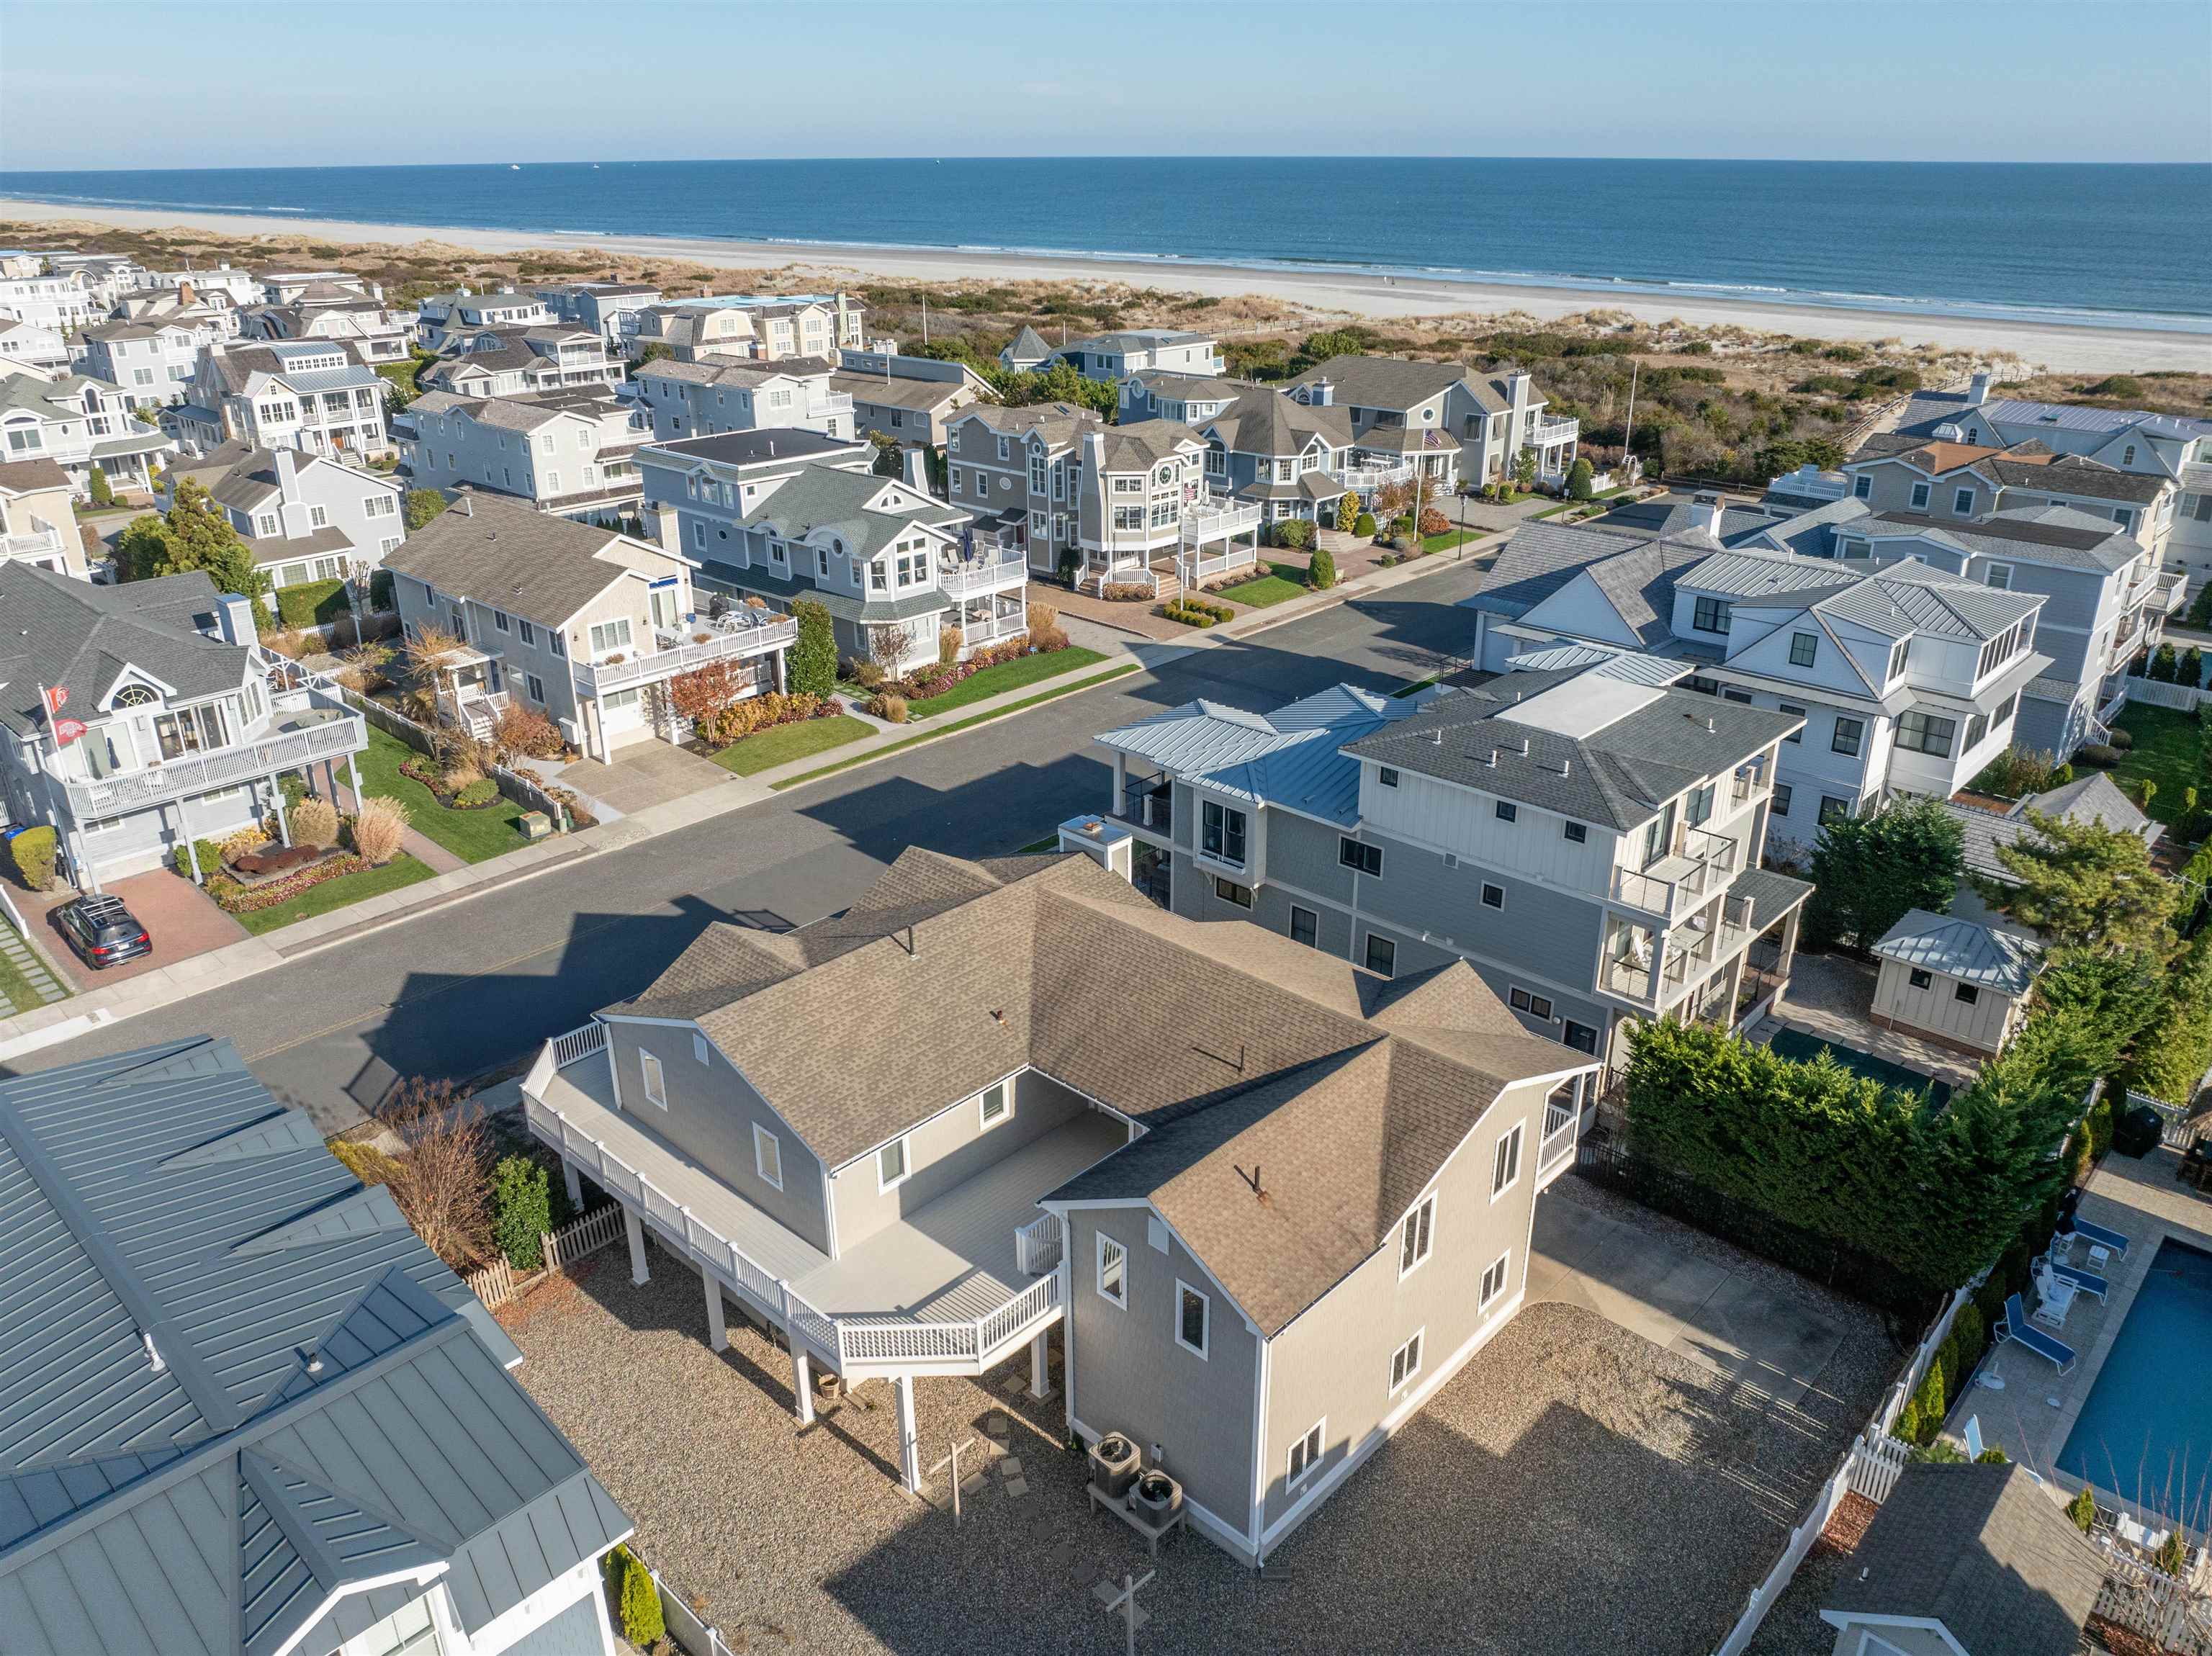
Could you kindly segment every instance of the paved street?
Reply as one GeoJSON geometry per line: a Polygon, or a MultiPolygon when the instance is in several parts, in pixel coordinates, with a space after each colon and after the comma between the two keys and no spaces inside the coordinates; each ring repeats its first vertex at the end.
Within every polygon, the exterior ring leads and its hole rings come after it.
{"type": "Polygon", "coordinates": [[[801,924],[845,907],[883,866],[910,843],[964,857],[1005,853],[1042,836],[1070,815],[1105,804],[1110,772],[1089,745],[1094,732],[1200,695],[1261,710],[1342,680],[1382,688],[1432,674],[1471,637],[1465,611],[1451,607],[1479,584],[1476,565],[1440,561],[1436,573],[1087,692],[1079,693],[673,834],[401,923],[307,959],[16,1060],[14,1069],[33,1070],[202,1032],[230,1035],[264,1082],[333,1131],[359,1119],[356,1097],[375,1097],[395,1075],[472,1076],[523,1058],[544,1038],[586,1021],[593,1010],[639,988],[715,919],[801,924]]]}

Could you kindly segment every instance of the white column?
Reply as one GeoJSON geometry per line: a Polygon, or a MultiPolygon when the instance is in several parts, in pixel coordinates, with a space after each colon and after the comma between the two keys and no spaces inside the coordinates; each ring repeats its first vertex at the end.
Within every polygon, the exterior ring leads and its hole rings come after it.
{"type": "Polygon", "coordinates": [[[1030,1396],[1040,1400],[1049,1398],[1053,1394],[1049,1376],[1049,1325],[1035,1335],[1030,1344],[1031,1375],[1030,1387],[1030,1396]]]}
{"type": "Polygon", "coordinates": [[[811,1386],[811,1358],[806,1350],[799,1339],[792,1337],[790,1343],[793,1368],[795,1411],[802,1427],[811,1426],[815,1418],[811,1386]]]}
{"type": "Polygon", "coordinates": [[[718,1353],[726,1350],[729,1344],[725,1319],[725,1307],[720,1283],[712,1271],[702,1267],[702,1273],[706,1302],[710,1348],[718,1353]]]}
{"type": "Polygon", "coordinates": [[[562,1160],[564,1183],[570,1203],[574,1207],[580,1208],[582,1202],[581,1181],[580,1174],[574,1163],[564,1156],[562,1160]]]}
{"type": "Polygon", "coordinates": [[[895,1378],[902,1483],[908,1491],[919,1495],[923,1484],[914,1398],[914,1377],[911,1373],[900,1373],[895,1378]]]}
{"type": "Polygon", "coordinates": [[[1116,750],[1113,759],[1113,791],[1109,807],[1112,814],[1118,818],[1127,814],[1127,756],[1126,753],[1116,750]]]}
{"type": "Polygon", "coordinates": [[[650,1281],[641,1217],[638,1210],[625,1204],[623,1210],[625,1229],[631,1264],[631,1279],[634,1285],[642,1285],[650,1281]]]}

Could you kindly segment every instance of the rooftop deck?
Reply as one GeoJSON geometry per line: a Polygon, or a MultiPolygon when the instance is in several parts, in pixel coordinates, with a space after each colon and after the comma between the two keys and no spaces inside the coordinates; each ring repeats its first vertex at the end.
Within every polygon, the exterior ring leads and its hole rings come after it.
{"type": "Polygon", "coordinates": [[[849,1379],[898,1367],[938,1372],[978,1373],[1058,1316],[1057,1282],[1048,1260],[1033,1253],[1025,1271],[1018,1228],[1048,1219],[1035,1201],[1127,1141],[1122,1123],[1091,1111],[1030,1142],[943,1194],[895,1220],[835,1259],[761,1210],[635,1114],[617,1109],[603,1046],[556,1068],[544,1059],[525,1087],[530,1130],[641,1216],[665,1241],[794,1333],[849,1379]]]}

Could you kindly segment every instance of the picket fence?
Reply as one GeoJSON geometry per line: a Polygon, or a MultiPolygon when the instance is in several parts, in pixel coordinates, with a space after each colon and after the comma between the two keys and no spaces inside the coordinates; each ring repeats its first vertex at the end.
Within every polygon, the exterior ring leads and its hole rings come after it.
{"type": "Polygon", "coordinates": [[[2126,701],[2186,712],[2191,711],[2212,700],[2212,690],[2182,684],[2131,677],[2126,682],[2125,697],[2126,701]]]}
{"type": "Polygon", "coordinates": [[[466,1284],[487,1308],[495,1308],[514,1298],[546,1276],[563,1270],[582,1258],[610,1245],[623,1234],[622,1208],[618,1203],[608,1203],[557,1230],[540,1234],[544,1266],[537,1272],[518,1271],[503,1258],[466,1277],[466,1284]]]}
{"type": "Polygon", "coordinates": [[[2106,1561],[2107,1573],[2096,1601],[2094,1613],[2154,1641],[2160,1648],[2176,1656],[2212,1656],[2212,1606],[2181,1580],[2124,1555],[2112,1554],[2106,1561]]]}
{"type": "MultiPolygon", "coordinates": [[[[544,812],[559,833],[569,832],[573,825],[568,810],[532,776],[495,763],[489,766],[489,774],[503,796],[525,810],[544,812]]],[[[371,724],[427,756],[435,752],[431,731],[382,702],[348,691],[345,699],[371,724]]]]}

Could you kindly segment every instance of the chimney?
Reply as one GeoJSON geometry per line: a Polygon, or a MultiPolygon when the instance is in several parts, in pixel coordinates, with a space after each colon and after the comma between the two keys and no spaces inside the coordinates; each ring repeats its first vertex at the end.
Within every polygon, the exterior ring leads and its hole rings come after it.
{"type": "Polygon", "coordinates": [[[901,477],[903,482],[924,494],[929,494],[926,465],[922,451],[916,448],[906,448],[901,453],[901,477]]]}
{"type": "Polygon", "coordinates": [[[1978,408],[1986,403],[1991,383],[1992,374],[1987,370],[1973,373],[1966,397],[1967,404],[1978,408]]]}
{"type": "Polygon", "coordinates": [[[179,281],[178,291],[179,307],[190,306],[197,303],[197,295],[191,283],[188,281],[179,281]]]}
{"type": "Polygon", "coordinates": [[[242,595],[219,594],[217,603],[216,623],[221,638],[230,644],[251,646],[258,642],[258,634],[253,620],[252,599],[242,595]]]}
{"type": "Polygon", "coordinates": [[[1306,400],[1310,406],[1328,407],[1334,405],[1334,385],[1328,379],[1323,378],[1311,383],[1307,391],[1306,400]]]}
{"type": "Polygon", "coordinates": [[[1692,531],[1718,540],[1723,505],[1718,495],[1707,494],[1696,497],[1691,507],[1691,527],[1692,531]]]}
{"type": "Polygon", "coordinates": [[[453,508],[465,516],[473,518],[473,486],[465,482],[459,485],[453,508]]]}
{"type": "Polygon", "coordinates": [[[1517,409],[1524,406],[1531,398],[1533,388],[1532,377],[1526,370],[1516,370],[1507,374],[1507,385],[1509,397],[1513,407],[1517,409]]]}

